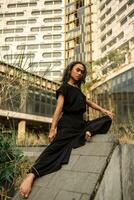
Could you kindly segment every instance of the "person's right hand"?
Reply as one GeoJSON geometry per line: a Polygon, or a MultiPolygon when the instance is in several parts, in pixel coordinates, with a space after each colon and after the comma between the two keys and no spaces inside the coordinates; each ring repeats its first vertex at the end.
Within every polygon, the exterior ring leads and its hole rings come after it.
{"type": "Polygon", "coordinates": [[[49,134],[48,135],[48,139],[50,143],[53,141],[56,135],[56,131],[54,130],[50,130],[49,134]]]}

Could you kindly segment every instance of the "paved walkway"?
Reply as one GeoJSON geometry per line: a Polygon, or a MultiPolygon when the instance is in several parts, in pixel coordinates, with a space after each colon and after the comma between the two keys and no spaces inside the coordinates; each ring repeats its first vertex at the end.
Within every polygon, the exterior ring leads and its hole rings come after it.
{"type": "MultiPolygon", "coordinates": [[[[64,165],[61,170],[48,175],[42,177],[38,179],[34,182],[33,188],[28,200],[89,200],[93,199],[95,193],[97,189],[99,183],[106,168],[112,153],[115,146],[115,142],[109,133],[108,135],[98,135],[93,137],[91,142],[87,142],[86,145],[76,149],[73,149],[71,155],[70,160],[68,165],[64,165]]],[[[17,193],[13,200],[21,200],[21,196],[17,193]]]]}

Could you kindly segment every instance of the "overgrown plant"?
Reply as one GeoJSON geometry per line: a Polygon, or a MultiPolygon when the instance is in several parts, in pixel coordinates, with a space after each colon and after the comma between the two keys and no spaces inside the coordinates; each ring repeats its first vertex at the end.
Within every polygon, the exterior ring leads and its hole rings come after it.
{"type": "Polygon", "coordinates": [[[0,123],[0,155],[1,153],[0,160],[0,196],[1,200],[5,200],[9,198],[9,197],[13,195],[14,186],[15,186],[16,177],[20,175],[21,171],[20,165],[23,163],[23,155],[22,151],[19,150],[21,149],[16,148],[16,144],[15,140],[13,136],[15,134],[14,131],[14,130],[6,130],[0,123]]]}
{"type": "MultiPolygon", "coordinates": [[[[0,109],[7,110],[17,111],[22,112],[26,112],[25,107],[25,101],[27,97],[27,91],[31,83],[33,83],[34,79],[35,76],[32,76],[24,70],[30,71],[30,67],[32,67],[32,63],[30,58],[25,58],[25,56],[23,52],[21,55],[16,58],[16,60],[12,59],[8,60],[9,65],[1,61],[0,66],[2,69],[0,72],[2,72],[3,68],[2,68],[4,64],[4,73],[0,73],[0,109]],[[14,66],[17,67],[14,71],[14,66]]],[[[16,125],[15,121],[7,116],[7,122],[9,123],[6,123],[7,127],[4,127],[5,121],[4,124],[0,123],[0,200],[4,200],[9,199],[8,196],[10,193],[12,188],[14,188],[14,185],[17,179],[18,182],[18,176],[21,174],[22,177],[25,172],[26,167],[27,165],[28,167],[29,163],[26,159],[24,159],[22,152],[17,148],[16,143],[16,125]]],[[[47,69],[46,72],[47,73],[50,69],[47,69]]]]}
{"type": "Polygon", "coordinates": [[[107,69],[106,73],[109,71],[107,70],[112,70],[112,69],[120,67],[125,61],[125,55],[127,54],[128,50],[128,48],[124,48],[126,49],[116,49],[109,52],[103,57],[99,59],[94,62],[94,65],[99,66],[103,69],[107,68],[105,69],[107,69]]]}

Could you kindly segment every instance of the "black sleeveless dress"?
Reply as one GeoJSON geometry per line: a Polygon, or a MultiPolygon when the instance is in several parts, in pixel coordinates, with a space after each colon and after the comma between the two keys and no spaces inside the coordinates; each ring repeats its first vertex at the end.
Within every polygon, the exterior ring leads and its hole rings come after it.
{"type": "Polygon", "coordinates": [[[36,177],[42,176],[53,172],[56,171],[61,168],[62,164],[67,164],[69,160],[70,155],[72,148],[76,148],[81,146],[85,144],[85,133],[86,131],[90,131],[92,135],[92,136],[96,134],[105,134],[109,130],[111,123],[112,122],[110,117],[108,116],[104,116],[91,121],[85,121],[83,118],[83,114],[86,110],[86,96],[82,93],[80,89],[70,85],[67,83],[63,83],[60,87],[56,92],[57,99],[60,93],[64,96],[64,103],[62,112],[62,116],[58,122],[57,129],[57,134],[55,138],[50,145],[49,144],[45,150],[44,150],[36,161],[35,163],[28,172],[30,172],[34,173],[36,177]]]}

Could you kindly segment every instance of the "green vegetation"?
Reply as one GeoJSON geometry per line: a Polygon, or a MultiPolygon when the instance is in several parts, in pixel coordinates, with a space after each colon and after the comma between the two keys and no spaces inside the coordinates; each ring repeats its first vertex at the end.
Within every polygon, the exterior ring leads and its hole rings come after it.
{"type": "Polygon", "coordinates": [[[128,51],[127,47],[126,49],[116,49],[109,52],[102,58],[99,59],[94,62],[94,65],[101,66],[103,68],[108,68],[108,70],[109,70],[120,67],[125,61],[125,56],[128,51]]]}
{"type": "MultiPolygon", "coordinates": [[[[122,109],[126,109],[126,116],[123,117],[127,119],[127,123],[124,119],[124,123],[119,123],[120,119],[119,120],[120,113],[118,113],[117,103],[117,99],[120,99],[120,95],[122,94],[122,96],[125,95],[124,98],[126,98],[128,102],[130,97],[131,96],[127,96],[127,92],[123,94],[122,92],[118,93],[119,92],[113,92],[111,86],[110,82],[105,82],[105,87],[101,86],[101,87],[95,89],[93,93],[90,91],[90,87],[94,86],[95,83],[103,81],[108,75],[114,73],[112,72],[117,71],[127,64],[124,64],[127,62],[128,64],[131,63],[131,52],[130,52],[128,47],[125,47],[121,49],[116,49],[109,52],[103,57],[95,61],[94,61],[92,69],[90,72],[89,76],[93,77],[89,79],[88,78],[88,82],[86,86],[85,91],[90,94],[90,98],[92,99],[102,106],[110,110],[114,113],[114,118],[111,130],[112,133],[119,138],[124,136],[125,135],[130,139],[134,139],[134,122],[132,114],[132,111],[129,104],[124,108],[123,106],[125,105],[121,105],[122,109]]],[[[90,117],[93,118],[100,114],[91,110],[90,111],[90,117]]]]}
{"type": "Polygon", "coordinates": [[[15,134],[14,130],[6,130],[0,123],[0,155],[1,153],[0,160],[0,192],[1,200],[4,200],[13,193],[16,180],[16,176],[17,178],[21,173],[21,169],[20,165],[22,165],[23,161],[23,155],[21,151],[17,148],[16,149],[15,134]]]}

